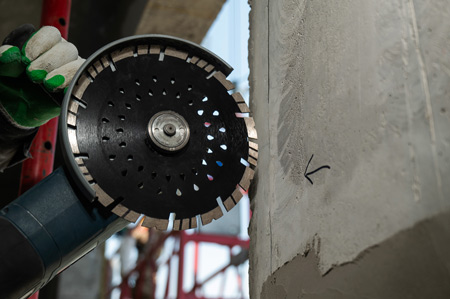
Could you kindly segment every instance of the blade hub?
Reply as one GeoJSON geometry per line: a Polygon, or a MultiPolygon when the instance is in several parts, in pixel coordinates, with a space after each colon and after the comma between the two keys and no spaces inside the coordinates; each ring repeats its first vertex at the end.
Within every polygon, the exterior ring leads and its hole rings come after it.
{"type": "Polygon", "coordinates": [[[150,137],[151,143],[156,150],[166,152],[178,152],[186,146],[190,137],[190,130],[187,121],[179,114],[173,111],[168,110],[157,113],[151,118],[148,124],[148,132],[150,137]]]}

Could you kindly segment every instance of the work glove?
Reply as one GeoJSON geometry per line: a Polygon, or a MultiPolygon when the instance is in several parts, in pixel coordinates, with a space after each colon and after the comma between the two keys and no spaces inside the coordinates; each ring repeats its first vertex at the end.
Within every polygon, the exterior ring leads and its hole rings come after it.
{"type": "Polygon", "coordinates": [[[78,57],[78,52],[76,47],[62,38],[58,29],[51,26],[46,26],[36,31],[33,25],[25,24],[12,31],[5,39],[0,47],[0,111],[6,113],[20,127],[32,128],[40,126],[52,118],[58,116],[60,112],[60,105],[66,88],[85,59],[78,57]]]}

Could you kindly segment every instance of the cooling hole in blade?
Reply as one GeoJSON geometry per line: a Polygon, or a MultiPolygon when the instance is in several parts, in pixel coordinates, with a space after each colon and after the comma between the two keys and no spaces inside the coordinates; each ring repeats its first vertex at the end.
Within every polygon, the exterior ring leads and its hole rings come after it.
{"type": "Polygon", "coordinates": [[[153,91],[150,89],[148,93],[150,95],[148,96],[153,96],[153,91]]]}
{"type": "Polygon", "coordinates": [[[197,111],[198,115],[201,115],[199,116],[203,115],[203,112],[205,111],[201,110],[199,110],[197,111]]]}
{"type": "Polygon", "coordinates": [[[80,158],[84,160],[85,158],[85,160],[89,159],[89,155],[86,153],[74,153],[74,157],[76,158],[80,158]]]}
{"type": "Polygon", "coordinates": [[[123,133],[124,132],[123,128],[119,128],[115,130],[117,131],[115,132],[119,133],[123,133]]]}
{"type": "Polygon", "coordinates": [[[226,129],[223,127],[219,129],[219,132],[223,133],[226,132],[226,129]]]}
{"type": "Polygon", "coordinates": [[[182,194],[182,193],[178,188],[176,191],[176,195],[179,196],[183,195],[182,194]]]}
{"type": "Polygon", "coordinates": [[[240,163],[247,167],[251,164],[247,163],[249,162],[245,160],[246,159],[241,158],[240,161],[240,163]]]}
{"type": "Polygon", "coordinates": [[[171,78],[170,81],[171,84],[175,84],[175,79],[173,78],[171,78]]]}
{"type": "Polygon", "coordinates": [[[125,116],[126,115],[118,115],[119,119],[122,121],[124,121],[126,119],[125,116]]]}
{"type": "Polygon", "coordinates": [[[130,110],[132,106],[130,105],[132,104],[126,103],[125,105],[128,110],[130,110]]]}
{"type": "Polygon", "coordinates": [[[202,100],[202,102],[207,102],[208,101],[208,97],[205,96],[202,100]]]}
{"type": "Polygon", "coordinates": [[[212,140],[215,138],[211,135],[207,135],[207,139],[211,141],[212,140]]]}
{"type": "Polygon", "coordinates": [[[111,101],[109,101],[108,104],[109,107],[114,107],[114,103],[111,101]]]}
{"type": "Polygon", "coordinates": [[[220,196],[216,198],[217,203],[221,210],[223,214],[226,214],[227,212],[227,210],[224,205],[220,196]]]}
{"type": "Polygon", "coordinates": [[[122,142],[118,145],[123,148],[126,147],[126,142],[122,142]]]}
{"type": "Polygon", "coordinates": [[[119,92],[122,94],[124,94],[125,93],[124,88],[119,88],[119,92]]]}
{"type": "Polygon", "coordinates": [[[136,79],[135,82],[137,86],[140,86],[140,82],[139,79],[136,79]]]}
{"type": "Polygon", "coordinates": [[[207,128],[211,126],[211,123],[207,122],[206,123],[205,121],[204,126],[207,128]]]}
{"type": "Polygon", "coordinates": [[[71,100],[77,103],[84,109],[88,108],[87,107],[87,103],[84,101],[73,96],[72,95],[71,100]]]}
{"type": "Polygon", "coordinates": [[[109,122],[109,119],[105,117],[103,118],[102,119],[102,123],[104,123],[104,124],[109,122]]]}
{"type": "Polygon", "coordinates": [[[136,99],[137,101],[141,101],[141,96],[137,94],[136,95],[136,99]]]}
{"type": "Polygon", "coordinates": [[[156,83],[158,80],[156,76],[153,76],[153,81],[156,83]]]}
{"type": "Polygon", "coordinates": [[[218,72],[214,70],[215,71],[213,71],[205,78],[208,80],[212,78],[212,77],[218,72]]]}
{"type": "Polygon", "coordinates": [[[171,179],[171,176],[170,175],[166,175],[166,179],[169,183],[171,179]]]}
{"type": "Polygon", "coordinates": [[[207,173],[207,177],[209,181],[213,181],[214,179],[212,175],[208,174],[207,173]]]}
{"type": "Polygon", "coordinates": [[[183,181],[187,178],[186,177],[184,173],[180,173],[180,177],[183,181]]]}
{"type": "Polygon", "coordinates": [[[121,171],[122,176],[126,176],[128,171],[127,170],[127,169],[121,171]]]}
{"type": "Polygon", "coordinates": [[[142,172],[144,170],[144,166],[140,165],[139,167],[138,165],[138,172],[142,172]]]}
{"type": "Polygon", "coordinates": [[[176,99],[180,99],[181,98],[181,94],[178,92],[176,95],[176,99]]]}
{"type": "Polygon", "coordinates": [[[201,189],[195,184],[193,184],[193,187],[194,191],[198,191],[201,189]]]}
{"type": "Polygon", "coordinates": [[[207,150],[208,155],[209,154],[213,153],[213,152],[209,147],[207,150]]]}
{"type": "Polygon", "coordinates": [[[145,183],[141,182],[136,186],[140,189],[143,189],[144,185],[144,184],[145,183]]]}
{"type": "Polygon", "coordinates": [[[111,139],[107,136],[103,136],[102,138],[102,142],[106,142],[110,140],[111,139]]]}
{"type": "Polygon", "coordinates": [[[151,178],[154,179],[157,177],[157,173],[153,171],[151,174],[151,178]]]}
{"type": "Polygon", "coordinates": [[[188,103],[189,106],[192,106],[193,104],[193,100],[189,100],[188,103]]]}
{"type": "Polygon", "coordinates": [[[110,161],[114,161],[116,157],[116,155],[109,155],[109,159],[110,161]]]}
{"type": "Polygon", "coordinates": [[[202,163],[202,165],[205,165],[206,167],[207,163],[203,158],[202,163]]]}
{"type": "Polygon", "coordinates": [[[163,193],[161,188],[159,187],[157,190],[157,195],[162,195],[163,193]]]}
{"type": "Polygon", "coordinates": [[[227,146],[224,144],[220,145],[220,147],[221,149],[226,151],[227,150],[227,146]]]}
{"type": "Polygon", "coordinates": [[[167,91],[164,89],[163,89],[162,93],[165,97],[167,95],[167,91]]]}
{"type": "Polygon", "coordinates": [[[128,161],[132,161],[133,159],[133,155],[128,155],[127,160],[128,161]]]}
{"type": "Polygon", "coordinates": [[[190,91],[192,91],[193,88],[192,85],[188,85],[188,86],[187,90],[190,91]]]}
{"type": "Polygon", "coordinates": [[[250,114],[248,113],[235,113],[235,116],[238,118],[245,118],[250,116],[250,114]]]}
{"type": "Polygon", "coordinates": [[[219,114],[219,113],[216,109],[213,113],[213,116],[218,116],[219,114]]]}
{"type": "Polygon", "coordinates": [[[198,172],[196,168],[192,168],[192,170],[191,170],[194,175],[198,175],[198,172]]]}

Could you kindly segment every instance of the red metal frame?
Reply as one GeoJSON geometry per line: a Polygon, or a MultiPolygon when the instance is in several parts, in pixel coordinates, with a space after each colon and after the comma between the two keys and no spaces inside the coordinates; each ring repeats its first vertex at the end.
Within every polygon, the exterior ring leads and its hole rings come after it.
{"type": "MultiPolygon", "coordinates": [[[[31,146],[30,151],[33,158],[23,162],[21,176],[20,180],[19,195],[25,192],[53,171],[54,157],[58,124],[58,119],[54,118],[42,126],[40,128],[31,146]]],[[[42,5],[41,26],[50,25],[59,29],[63,38],[67,39],[70,15],[71,0],[44,0],[42,5]]],[[[38,292],[33,295],[29,298],[38,299],[38,292]]]]}
{"type": "MultiPolygon", "coordinates": [[[[143,258],[139,260],[136,267],[123,277],[120,285],[112,287],[108,293],[116,288],[120,288],[121,292],[120,299],[139,299],[143,298],[143,294],[142,289],[145,284],[151,284],[154,291],[157,289],[153,282],[140,278],[145,276],[146,271],[149,267],[155,276],[158,269],[156,262],[158,252],[162,249],[167,239],[171,238],[175,238],[178,244],[177,248],[166,261],[159,265],[159,267],[168,266],[168,271],[164,294],[164,298],[169,298],[169,291],[171,272],[171,265],[174,260],[178,259],[177,280],[177,299],[207,299],[196,294],[200,289],[212,279],[223,273],[229,268],[234,266],[231,262],[211,274],[200,283],[197,276],[198,272],[199,258],[198,248],[200,243],[212,243],[229,247],[229,253],[231,258],[231,249],[236,246],[240,246],[243,250],[248,250],[249,246],[249,240],[244,240],[234,236],[217,235],[196,233],[190,234],[183,231],[173,231],[169,233],[161,234],[153,246],[148,249],[143,258]],[[189,242],[194,242],[194,286],[187,292],[183,289],[185,261],[185,247],[189,242]],[[138,279],[133,293],[131,288],[128,284],[130,276],[137,273],[138,279]]],[[[242,283],[240,277],[237,278],[242,290],[242,283]]],[[[225,282],[222,285],[222,294],[225,288],[225,282]]],[[[153,293],[153,299],[156,294],[153,293]]]]}
{"type": "MultiPolygon", "coordinates": [[[[211,243],[226,246],[228,246],[230,258],[232,255],[231,251],[233,247],[238,246],[245,250],[249,250],[249,240],[245,240],[241,239],[236,236],[231,236],[207,234],[188,234],[181,231],[180,236],[179,254],[178,252],[179,262],[178,276],[177,299],[207,299],[204,297],[200,297],[196,295],[196,291],[201,288],[211,280],[224,272],[233,265],[231,262],[211,274],[205,279],[203,281],[199,282],[197,278],[199,257],[198,252],[198,247],[199,243],[211,243]],[[186,292],[183,289],[184,264],[185,254],[184,256],[185,246],[190,242],[194,242],[194,285],[190,291],[186,292]]],[[[225,288],[225,283],[222,283],[222,294],[225,288]]]]}

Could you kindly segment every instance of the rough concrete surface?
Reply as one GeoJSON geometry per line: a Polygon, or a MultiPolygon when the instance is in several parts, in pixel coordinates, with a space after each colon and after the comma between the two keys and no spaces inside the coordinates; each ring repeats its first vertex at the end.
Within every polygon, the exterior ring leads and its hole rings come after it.
{"type": "Polygon", "coordinates": [[[307,254],[298,256],[277,271],[264,283],[260,297],[264,299],[285,298],[356,298],[436,298],[450,298],[450,211],[421,222],[413,227],[398,233],[377,245],[365,250],[354,261],[336,267],[327,274],[322,276],[317,266],[319,262],[314,247],[307,254]],[[291,275],[301,269],[301,275],[291,275]]]}
{"type": "MultiPolygon", "coordinates": [[[[251,296],[259,299],[263,284],[275,271],[289,266],[289,261],[315,247],[317,252],[317,275],[323,275],[337,266],[354,261],[367,249],[377,245],[424,220],[450,208],[450,32],[450,6],[443,0],[430,1],[402,0],[389,1],[353,0],[332,1],[292,0],[261,0],[251,2],[249,54],[250,68],[251,101],[259,136],[259,161],[256,186],[253,190],[253,215],[250,227],[252,253],[250,257],[251,296]],[[304,175],[326,165],[330,166],[309,175],[310,182],[304,175]]],[[[307,268],[295,267],[290,274],[301,278],[308,272],[307,268]]],[[[383,250],[386,260],[393,253],[383,250]]],[[[411,251],[418,253],[419,247],[413,247],[411,251]]]]}

